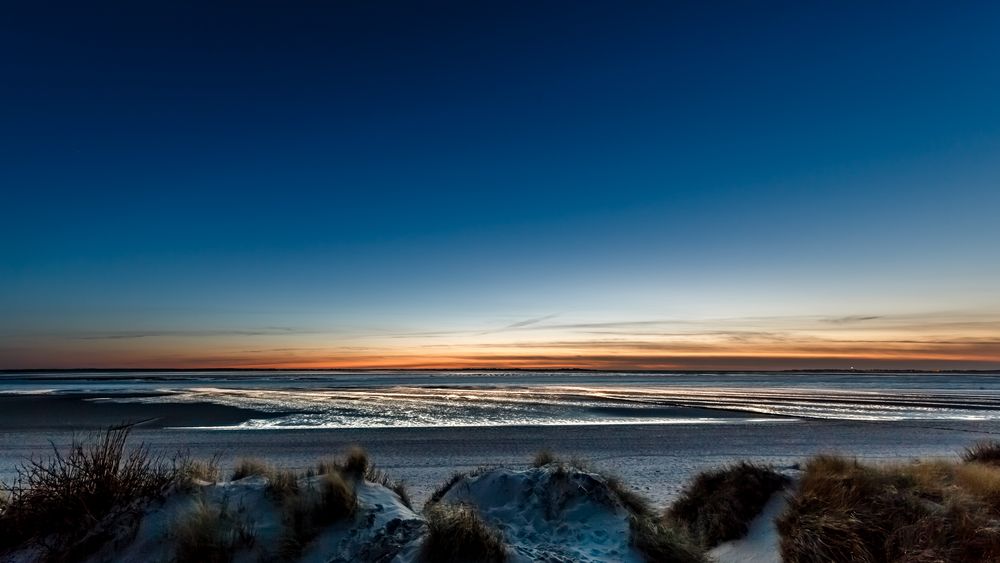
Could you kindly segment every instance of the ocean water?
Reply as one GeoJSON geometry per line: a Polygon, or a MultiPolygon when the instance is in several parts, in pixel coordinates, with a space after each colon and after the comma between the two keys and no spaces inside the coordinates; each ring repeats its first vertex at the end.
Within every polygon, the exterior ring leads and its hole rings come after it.
{"type": "Polygon", "coordinates": [[[0,376],[0,394],[87,394],[86,401],[121,403],[207,403],[252,409],[268,415],[208,430],[401,428],[647,424],[717,425],[738,423],[786,424],[812,420],[875,421],[1000,421],[1000,374],[972,373],[925,374],[903,373],[682,373],[406,371],[366,372],[320,371],[263,371],[193,372],[123,372],[70,374],[58,373],[8,374],[0,376]]]}

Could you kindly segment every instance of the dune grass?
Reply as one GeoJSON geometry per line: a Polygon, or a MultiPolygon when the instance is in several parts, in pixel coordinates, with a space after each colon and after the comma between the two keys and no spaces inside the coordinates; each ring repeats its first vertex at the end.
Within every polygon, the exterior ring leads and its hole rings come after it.
{"type": "Polygon", "coordinates": [[[420,552],[421,560],[430,563],[499,563],[507,560],[507,551],[502,534],[483,520],[474,508],[464,505],[442,505],[438,504],[430,508],[426,513],[428,530],[420,552]]]}
{"type": "Polygon", "coordinates": [[[644,517],[632,515],[630,519],[630,540],[632,544],[645,558],[650,563],[708,563],[703,549],[694,542],[685,530],[672,525],[669,521],[648,516],[644,517]]]}
{"type": "Polygon", "coordinates": [[[1000,466],[1000,441],[994,440],[987,440],[978,442],[967,448],[962,452],[961,456],[962,460],[968,463],[976,462],[1000,466]]]}
{"type": "Polygon", "coordinates": [[[235,481],[254,476],[268,476],[274,471],[273,467],[262,460],[255,458],[240,458],[236,463],[232,474],[230,480],[235,481]]]}
{"type": "Polygon", "coordinates": [[[217,455],[207,459],[195,459],[185,455],[175,460],[175,466],[177,475],[177,479],[179,483],[189,488],[198,482],[205,483],[216,483],[221,479],[222,475],[219,463],[219,456],[217,455]]]}
{"type": "Polygon", "coordinates": [[[171,527],[170,536],[174,544],[174,562],[179,563],[226,563],[233,560],[234,556],[239,549],[252,547],[255,542],[254,532],[247,523],[229,511],[228,506],[208,503],[202,498],[198,498],[193,507],[171,527]]]}
{"type": "Polygon", "coordinates": [[[557,460],[554,454],[549,449],[543,449],[536,453],[531,465],[536,468],[542,467],[556,462],[557,460]]]}
{"type": "Polygon", "coordinates": [[[343,465],[343,471],[348,475],[358,478],[363,477],[370,468],[370,460],[366,451],[360,447],[354,446],[349,449],[345,458],[343,465]]]}
{"type": "Polygon", "coordinates": [[[128,447],[127,442],[131,429],[130,425],[117,426],[83,440],[74,440],[65,453],[54,447],[50,458],[28,460],[19,467],[14,484],[2,486],[7,496],[6,505],[0,515],[0,553],[28,544],[35,544],[52,558],[78,558],[107,538],[100,531],[110,526],[109,522],[136,510],[140,501],[159,496],[178,479],[178,468],[151,454],[145,446],[128,447]]]}
{"type": "Polygon", "coordinates": [[[326,526],[354,515],[358,506],[354,485],[339,472],[329,472],[320,476],[316,487],[311,487],[299,490],[285,498],[282,508],[282,520],[285,530],[282,540],[281,551],[284,558],[293,559],[300,555],[305,546],[326,526]]]}
{"type": "Polygon", "coordinates": [[[392,479],[389,474],[372,464],[366,451],[357,445],[349,449],[343,461],[333,458],[326,458],[317,463],[315,474],[324,475],[336,472],[353,479],[365,481],[383,486],[393,491],[407,508],[413,509],[411,500],[408,493],[405,482],[392,479]]]}
{"type": "Polygon", "coordinates": [[[767,466],[744,462],[740,462],[729,466],[700,473],[683,489],[679,497],[667,511],[667,517],[685,527],[693,538],[703,547],[708,549],[726,541],[738,539],[746,534],[750,522],[756,517],[773,494],[787,485],[790,480],[767,466]]]}
{"type": "Polygon", "coordinates": [[[978,462],[968,464],[941,462],[917,463],[902,465],[872,465],[837,456],[818,456],[808,462],[797,492],[777,522],[781,538],[781,553],[786,562],[842,561],[875,562],[932,561],[1000,561],[1000,469],[978,462]]]}

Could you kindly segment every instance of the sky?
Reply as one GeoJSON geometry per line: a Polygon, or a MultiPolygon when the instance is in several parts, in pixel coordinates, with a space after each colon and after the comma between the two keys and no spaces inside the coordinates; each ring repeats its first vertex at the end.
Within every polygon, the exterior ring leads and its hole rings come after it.
{"type": "Polygon", "coordinates": [[[736,369],[998,369],[1000,359],[1000,4],[985,2],[552,2],[233,1],[57,2],[39,0],[7,6],[0,24],[0,316],[0,368],[173,367],[736,369]]]}

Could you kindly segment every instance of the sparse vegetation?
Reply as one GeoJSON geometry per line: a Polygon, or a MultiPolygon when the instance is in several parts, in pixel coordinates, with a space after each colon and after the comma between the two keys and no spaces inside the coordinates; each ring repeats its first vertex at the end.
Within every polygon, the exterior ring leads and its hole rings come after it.
{"type": "Polygon", "coordinates": [[[335,471],[342,471],[342,464],[333,458],[326,458],[319,461],[316,468],[315,474],[322,475],[335,471]]]}
{"type": "Polygon", "coordinates": [[[127,447],[131,426],[122,424],[83,441],[75,439],[66,452],[54,448],[51,458],[26,461],[17,471],[17,477],[11,485],[3,485],[7,497],[6,504],[0,516],[0,553],[28,543],[34,543],[52,558],[61,557],[69,559],[79,558],[107,539],[104,532],[116,518],[135,511],[140,501],[158,496],[177,480],[177,469],[149,452],[145,446],[127,447]]]}
{"type": "Polygon", "coordinates": [[[385,472],[379,469],[371,463],[367,453],[359,447],[355,446],[350,449],[343,463],[334,458],[327,458],[320,461],[316,467],[315,474],[324,475],[336,472],[346,476],[377,484],[388,488],[397,494],[405,506],[412,510],[412,504],[404,482],[394,480],[385,472]]]}
{"type": "Polygon", "coordinates": [[[240,480],[252,476],[268,476],[273,472],[273,468],[268,464],[256,458],[240,458],[237,462],[231,477],[232,481],[240,480]]]}
{"type": "Polygon", "coordinates": [[[704,551],[691,539],[684,529],[680,529],[663,520],[648,516],[634,516],[630,516],[630,537],[633,546],[642,553],[647,561],[651,563],[702,563],[707,561],[704,551]]]}
{"type": "Polygon", "coordinates": [[[282,520],[285,528],[281,549],[282,555],[289,559],[297,557],[308,542],[314,538],[322,528],[335,522],[352,516],[357,508],[357,499],[353,486],[338,472],[328,472],[319,477],[318,486],[297,491],[284,499],[282,520]]]}
{"type": "Polygon", "coordinates": [[[547,449],[543,449],[536,454],[532,462],[532,467],[538,468],[555,462],[556,458],[552,452],[547,449]]]}
{"type": "Polygon", "coordinates": [[[487,524],[479,515],[474,508],[464,505],[439,505],[430,508],[427,512],[428,531],[421,550],[421,559],[426,562],[441,563],[487,563],[502,562],[507,559],[506,547],[501,533],[487,524]]]}
{"type": "Polygon", "coordinates": [[[434,491],[426,502],[423,510],[426,511],[433,505],[437,503],[460,481],[466,477],[474,477],[485,473],[497,467],[495,466],[480,466],[471,471],[461,471],[453,473],[445,482],[434,491]]]}
{"type": "Polygon", "coordinates": [[[221,471],[219,465],[219,456],[214,456],[208,459],[194,459],[187,456],[184,456],[175,461],[176,472],[179,483],[189,486],[198,481],[210,483],[214,483],[220,480],[221,476],[221,471]]]}
{"type": "Polygon", "coordinates": [[[979,463],[969,465],[941,462],[878,466],[836,456],[818,456],[807,464],[797,492],[777,524],[781,537],[781,553],[786,562],[846,561],[875,562],[943,561],[952,562],[1000,560],[1000,524],[997,500],[1000,496],[1000,469],[979,463]]]}
{"type": "Polygon", "coordinates": [[[467,474],[463,472],[455,472],[447,480],[432,493],[425,505],[425,511],[433,505],[437,504],[452,487],[464,478],[467,474]]]}
{"type": "Polygon", "coordinates": [[[618,476],[610,476],[605,478],[605,482],[608,487],[618,498],[629,512],[631,514],[638,517],[644,517],[652,515],[653,512],[649,502],[646,498],[633,490],[627,485],[618,476]]]}
{"type": "Polygon", "coordinates": [[[410,499],[404,482],[394,480],[385,472],[380,470],[374,466],[368,466],[363,480],[383,486],[393,491],[407,508],[413,509],[412,504],[410,499]]]}
{"type": "Polygon", "coordinates": [[[343,465],[343,471],[348,475],[358,478],[366,475],[370,465],[370,461],[366,451],[360,447],[354,446],[348,452],[343,465]]]}
{"type": "Polygon", "coordinates": [[[253,546],[255,540],[252,528],[244,521],[230,511],[227,506],[207,503],[200,497],[191,509],[172,526],[170,536],[174,543],[174,554],[176,563],[229,563],[239,549],[253,546]]]}
{"type": "Polygon", "coordinates": [[[968,463],[976,462],[1000,466],[1000,441],[994,440],[979,441],[963,451],[961,456],[963,460],[968,463]]]}
{"type": "Polygon", "coordinates": [[[279,469],[272,469],[270,473],[266,475],[267,480],[266,491],[275,499],[281,500],[298,492],[299,488],[298,476],[293,470],[279,469]]]}
{"type": "Polygon", "coordinates": [[[724,468],[699,473],[683,491],[667,512],[668,518],[682,525],[699,544],[707,549],[726,541],[737,539],[745,535],[749,524],[758,514],[773,494],[788,484],[789,479],[769,467],[745,462],[741,462],[724,468]]]}

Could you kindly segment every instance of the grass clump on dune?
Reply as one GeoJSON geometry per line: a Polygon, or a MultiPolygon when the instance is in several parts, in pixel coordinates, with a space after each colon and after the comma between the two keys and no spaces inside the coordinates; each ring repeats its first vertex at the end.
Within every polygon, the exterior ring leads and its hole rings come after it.
{"type": "Polygon", "coordinates": [[[239,549],[252,547],[255,541],[253,530],[244,522],[231,513],[225,505],[210,504],[199,498],[193,507],[173,525],[170,535],[174,543],[174,560],[178,563],[228,563],[239,549]]]}
{"type": "Polygon", "coordinates": [[[146,446],[126,447],[131,425],[114,426],[86,441],[74,440],[66,452],[55,449],[51,458],[26,461],[17,471],[17,477],[12,485],[3,485],[7,496],[6,505],[0,515],[0,553],[31,543],[37,543],[51,557],[78,558],[107,539],[101,530],[110,526],[109,522],[138,509],[137,504],[144,500],[159,496],[178,478],[177,469],[151,454],[146,446]]]}
{"type": "Polygon", "coordinates": [[[976,462],[1000,466],[1000,441],[990,440],[977,442],[963,451],[961,456],[962,460],[968,463],[976,462]]]}
{"type": "Polygon", "coordinates": [[[499,563],[507,560],[507,550],[501,533],[487,524],[479,515],[474,508],[464,505],[439,505],[432,506],[426,513],[428,532],[425,538],[420,552],[421,560],[430,563],[499,563]]]}
{"type": "Polygon", "coordinates": [[[407,508],[413,508],[404,482],[392,479],[389,475],[372,464],[366,451],[360,447],[354,446],[349,450],[343,462],[330,458],[322,460],[317,464],[316,475],[323,475],[335,472],[347,477],[380,485],[393,491],[407,508]]]}
{"type": "Polygon", "coordinates": [[[692,541],[686,531],[671,525],[669,521],[661,519],[633,515],[630,519],[630,533],[632,545],[643,554],[646,560],[651,563],[704,563],[708,561],[702,549],[692,541]]]}
{"type": "Polygon", "coordinates": [[[274,499],[281,500],[296,493],[299,487],[299,475],[293,470],[277,468],[262,461],[254,458],[243,458],[238,461],[232,475],[231,480],[235,481],[254,476],[264,477],[266,481],[266,490],[274,499]]]}
{"type": "Polygon", "coordinates": [[[783,560],[793,562],[843,561],[873,562],[933,561],[952,562],[1000,560],[1000,469],[979,463],[965,464],[938,462],[876,466],[836,456],[818,456],[808,462],[797,492],[777,522],[781,538],[780,548],[783,560]]]}
{"type": "Polygon", "coordinates": [[[543,449],[536,454],[532,462],[532,467],[539,468],[556,462],[557,460],[554,454],[549,449],[543,449]]]}
{"type": "Polygon", "coordinates": [[[186,456],[175,462],[178,482],[186,487],[190,487],[199,482],[204,483],[217,483],[221,478],[221,470],[219,464],[219,456],[214,456],[208,459],[194,459],[186,456]]]}
{"type": "Polygon", "coordinates": [[[285,531],[282,541],[281,552],[287,558],[292,559],[297,557],[308,543],[326,526],[354,515],[358,505],[353,485],[338,472],[332,472],[320,476],[317,486],[301,490],[286,497],[282,509],[282,519],[285,531]]]}
{"type": "Polygon", "coordinates": [[[746,534],[749,524],[760,512],[771,496],[789,483],[789,479],[769,467],[746,462],[741,462],[724,468],[702,472],[696,476],[667,511],[668,518],[684,526],[697,542],[707,549],[726,541],[738,539],[746,534]]]}
{"type": "Polygon", "coordinates": [[[237,462],[230,480],[235,481],[254,476],[261,476],[268,477],[273,471],[273,467],[258,458],[240,458],[237,462]]]}

